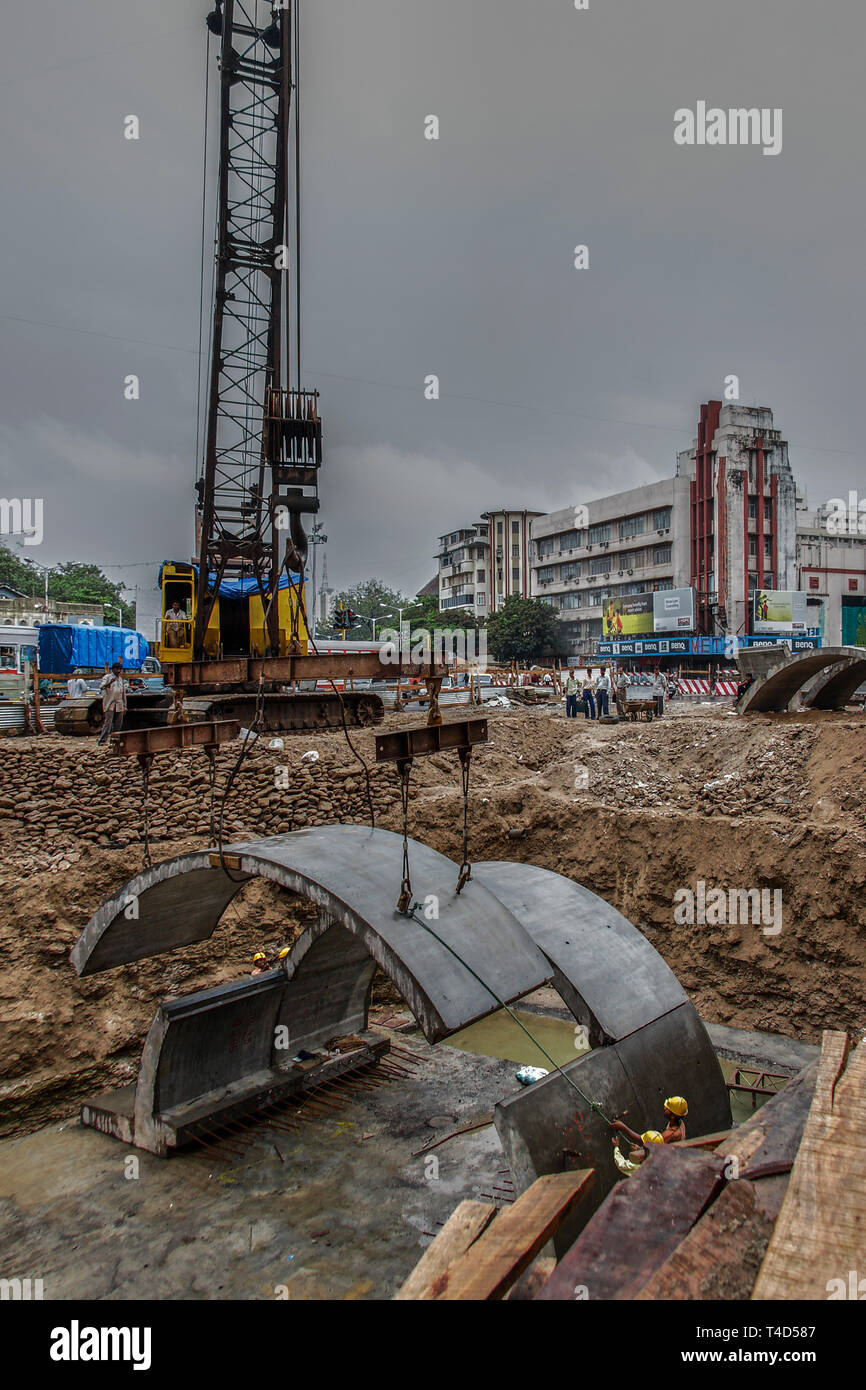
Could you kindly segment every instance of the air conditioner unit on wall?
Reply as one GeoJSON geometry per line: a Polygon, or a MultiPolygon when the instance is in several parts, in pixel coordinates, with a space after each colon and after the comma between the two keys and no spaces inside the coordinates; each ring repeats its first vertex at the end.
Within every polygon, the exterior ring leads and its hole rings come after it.
{"type": "Polygon", "coordinates": [[[629,569],[628,572],[629,575],[633,575],[634,571],[634,569],[629,569]]]}
{"type": "Polygon", "coordinates": [[[622,571],[618,571],[618,577],[622,577],[624,572],[622,571]]]}

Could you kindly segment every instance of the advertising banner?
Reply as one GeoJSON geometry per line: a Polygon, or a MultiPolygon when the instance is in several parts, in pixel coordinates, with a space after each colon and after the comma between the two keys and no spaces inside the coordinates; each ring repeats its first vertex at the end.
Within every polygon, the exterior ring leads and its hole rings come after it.
{"type": "Polygon", "coordinates": [[[688,588],[655,591],[652,595],[653,605],[654,633],[675,632],[693,632],[695,628],[695,600],[694,589],[688,588]]]}
{"type": "Polygon", "coordinates": [[[753,627],[754,633],[804,633],[808,630],[807,613],[807,593],[796,591],[778,591],[759,589],[753,595],[754,614],[753,627]]]}

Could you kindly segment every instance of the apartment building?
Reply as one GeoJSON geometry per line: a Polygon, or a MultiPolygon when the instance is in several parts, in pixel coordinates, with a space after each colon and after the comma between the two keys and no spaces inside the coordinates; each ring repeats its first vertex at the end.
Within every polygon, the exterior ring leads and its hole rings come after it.
{"type": "Polygon", "coordinates": [[[466,610],[482,620],[501,609],[506,599],[513,594],[529,596],[531,583],[531,522],[541,513],[531,511],[493,510],[481,514],[481,520],[440,537],[436,554],[439,571],[439,606],[442,611],[466,610]]]}
{"type": "Polygon", "coordinates": [[[689,558],[688,539],[689,481],[685,478],[672,478],[534,518],[532,525],[531,593],[557,608],[563,627],[565,655],[590,654],[603,634],[603,610],[612,600],[627,599],[656,591],[677,589],[688,583],[689,558]]]}

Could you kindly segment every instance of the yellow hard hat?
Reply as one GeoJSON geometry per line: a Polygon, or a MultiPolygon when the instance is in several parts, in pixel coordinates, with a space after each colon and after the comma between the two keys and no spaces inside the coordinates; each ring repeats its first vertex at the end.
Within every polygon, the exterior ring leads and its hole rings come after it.
{"type": "Polygon", "coordinates": [[[641,1136],[642,1141],[645,1143],[665,1143],[662,1134],[655,1130],[646,1130],[641,1136]]]}
{"type": "Polygon", "coordinates": [[[255,962],[268,959],[267,958],[264,952],[256,952],[253,957],[253,962],[255,962]]]}
{"type": "Polygon", "coordinates": [[[668,1097],[664,1104],[666,1109],[679,1118],[685,1118],[688,1114],[688,1105],[685,1099],[680,1096],[668,1097]]]}
{"type": "Polygon", "coordinates": [[[285,959],[290,953],[291,948],[285,947],[279,952],[278,959],[281,960],[285,959]]]}

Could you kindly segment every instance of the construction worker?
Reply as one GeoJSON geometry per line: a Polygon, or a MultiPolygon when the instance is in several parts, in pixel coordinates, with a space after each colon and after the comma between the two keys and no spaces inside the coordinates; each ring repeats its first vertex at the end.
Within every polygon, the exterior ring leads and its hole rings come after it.
{"type": "Polygon", "coordinates": [[[611,1137],[614,1148],[614,1160],[619,1171],[625,1177],[630,1176],[646,1159],[648,1151],[647,1145],[651,1143],[663,1143],[663,1136],[657,1130],[648,1130],[640,1135],[634,1134],[619,1122],[614,1122],[612,1127],[622,1132],[631,1144],[627,1158],[621,1151],[619,1133],[611,1137]]]}
{"type": "Polygon", "coordinates": [[[104,718],[103,727],[98,740],[98,745],[104,745],[111,733],[120,730],[126,706],[126,685],[122,676],[122,665],[120,661],[115,661],[110,672],[103,676],[99,687],[102,699],[104,718]]]}
{"type": "Polygon", "coordinates": [[[668,1097],[664,1104],[664,1113],[667,1124],[663,1134],[664,1143],[673,1143],[685,1141],[686,1135],[685,1118],[688,1114],[688,1105],[686,1100],[680,1096],[668,1097]]]}
{"type": "Polygon", "coordinates": [[[67,698],[71,699],[80,698],[87,694],[87,686],[80,669],[75,669],[72,676],[67,682],[67,698]]]}
{"type": "Polygon", "coordinates": [[[251,976],[257,976],[267,972],[269,969],[269,965],[267,957],[264,952],[259,951],[254,954],[253,959],[253,968],[251,971],[251,976]]]}
{"type": "Polygon", "coordinates": [[[172,648],[178,648],[187,644],[187,616],[176,599],[165,614],[163,625],[165,646],[172,648]]]}
{"type": "Polygon", "coordinates": [[[290,954],[291,947],[284,947],[279,951],[276,963],[285,965],[286,960],[290,954]]]}
{"type": "Polygon", "coordinates": [[[609,700],[612,684],[611,679],[607,672],[607,667],[602,667],[600,674],[595,683],[595,694],[597,710],[598,719],[609,716],[609,700]]]}

